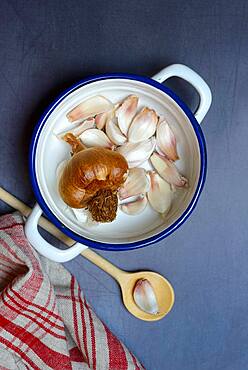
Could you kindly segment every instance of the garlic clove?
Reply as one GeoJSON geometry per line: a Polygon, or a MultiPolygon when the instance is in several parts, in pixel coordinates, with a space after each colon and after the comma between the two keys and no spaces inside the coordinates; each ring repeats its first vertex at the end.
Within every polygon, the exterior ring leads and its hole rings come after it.
{"type": "Polygon", "coordinates": [[[155,134],[158,121],[158,117],[155,111],[146,107],[142,109],[142,111],[135,116],[131,124],[129,129],[128,134],[129,141],[135,143],[143,141],[148,139],[155,134]]]}
{"type": "Polygon", "coordinates": [[[72,129],[65,131],[59,134],[58,135],[59,138],[63,138],[63,136],[69,133],[75,135],[73,136],[77,137],[82,133],[88,129],[91,129],[96,127],[95,123],[95,119],[93,118],[87,118],[89,119],[85,120],[77,126],[72,128],[72,129]]]}
{"type": "Polygon", "coordinates": [[[151,185],[147,195],[149,202],[154,210],[162,214],[166,214],[169,210],[171,206],[172,200],[172,192],[169,184],[164,180],[154,171],[149,171],[148,173],[150,177],[150,181],[151,185]]]}
{"type": "Polygon", "coordinates": [[[177,151],[177,147],[176,138],[171,128],[168,123],[164,120],[165,121],[161,121],[158,125],[156,134],[157,144],[162,153],[166,155],[169,160],[175,161],[179,159],[179,157],[177,151]]]}
{"type": "Polygon", "coordinates": [[[177,168],[173,162],[167,159],[167,158],[156,153],[153,153],[150,159],[152,164],[161,177],[170,184],[174,186],[181,187],[187,187],[188,183],[188,180],[180,174],[177,168]]]}
{"type": "Polygon", "coordinates": [[[138,198],[136,198],[136,200],[121,204],[119,207],[121,210],[123,212],[129,215],[135,215],[139,214],[143,212],[147,205],[147,199],[145,195],[144,194],[140,194],[138,198]]]}
{"type": "Polygon", "coordinates": [[[160,148],[157,143],[156,141],[156,147],[155,148],[156,152],[162,156],[166,155],[164,153],[160,148]]]}
{"type": "Polygon", "coordinates": [[[96,115],[95,119],[96,127],[100,130],[101,130],[105,127],[107,122],[113,117],[114,111],[112,110],[110,111],[101,113],[97,115],[96,115]]]}
{"type": "Polygon", "coordinates": [[[97,129],[102,130],[105,126],[108,115],[108,112],[102,112],[104,113],[99,113],[99,114],[95,116],[95,121],[97,129]]]}
{"type": "Polygon", "coordinates": [[[94,96],[84,101],[71,110],[66,116],[70,122],[73,122],[80,119],[86,119],[86,118],[94,116],[100,113],[108,111],[112,109],[113,109],[113,105],[109,100],[102,96],[98,95],[99,96],[94,96]]]}
{"type": "Polygon", "coordinates": [[[156,140],[153,136],[152,138],[142,142],[138,143],[132,143],[128,142],[122,145],[121,147],[117,148],[117,151],[124,156],[128,163],[130,168],[136,167],[136,166],[141,164],[148,160],[153,152],[156,144],[156,140]]]}
{"type": "Polygon", "coordinates": [[[146,171],[142,168],[131,168],[129,171],[128,176],[124,184],[119,190],[118,194],[121,201],[122,200],[142,193],[146,193],[149,189],[150,185],[150,182],[146,174],[146,171]]]}
{"type": "Polygon", "coordinates": [[[123,134],[127,136],[128,130],[132,120],[136,113],[137,106],[138,102],[138,97],[134,95],[129,95],[116,110],[116,116],[118,119],[118,124],[120,129],[123,134]]]}
{"type": "Polygon", "coordinates": [[[95,119],[96,127],[101,130],[105,127],[107,122],[114,118],[115,114],[115,112],[120,105],[120,103],[116,103],[113,108],[109,111],[101,113],[95,116],[95,119]]]}
{"type": "Polygon", "coordinates": [[[114,144],[110,141],[106,134],[102,131],[97,129],[90,129],[85,131],[79,136],[79,137],[83,144],[87,147],[102,147],[112,149],[114,148],[114,144]]]}
{"type": "Polygon", "coordinates": [[[143,160],[139,161],[134,161],[130,162],[129,167],[129,169],[136,167],[140,167],[144,162],[143,160]]]}
{"type": "Polygon", "coordinates": [[[109,138],[114,144],[119,145],[123,145],[127,140],[127,139],[121,132],[119,128],[114,122],[111,118],[106,124],[106,133],[109,138]]]}
{"type": "Polygon", "coordinates": [[[156,296],[153,288],[149,281],[146,279],[141,279],[136,282],[133,293],[133,297],[136,304],[141,310],[150,314],[157,314],[159,313],[159,309],[156,296]]]}

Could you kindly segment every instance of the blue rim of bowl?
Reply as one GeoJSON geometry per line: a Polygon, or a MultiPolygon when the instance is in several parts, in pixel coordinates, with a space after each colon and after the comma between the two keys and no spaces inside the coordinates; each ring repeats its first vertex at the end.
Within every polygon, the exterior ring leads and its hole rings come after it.
{"type": "Polygon", "coordinates": [[[132,74],[120,73],[113,73],[111,74],[103,74],[89,77],[81,80],[64,91],[51,103],[41,117],[34,129],[29,152],[29,169],[32,186],[36,199],[43,211],[50,221],[65,234],[76,241],[86,245],[89,247],[101,250],[122,251],[141,248],[155,243],[163,239],[168,236],[177,229],[185,222],[192,212],[196,205],[204,185],[206,177],[207,167],[207,160],[206,145],[203,133],[200,126],[192,112],[186,105],[172,90],[151,78],[132,74]],[[116,244],[98,242],[79,235],[68,228],[54,215],[46,203],[40,191],[37,179],[35,167],[35,159],[37,146],[40,134],[45,123],[49,116],[65,97],[77,89],[87,84],[106,79],[122,79],[139,81],[152,86],[162,91],[173,99],[180,107],[189,119],[195,132],[199,144],[200,156],[201,161],[199,179],[195,193],[188,207],[178,219],[170,226],[161,232],[153,236],[143,240],[130,243],[116,244]]]}

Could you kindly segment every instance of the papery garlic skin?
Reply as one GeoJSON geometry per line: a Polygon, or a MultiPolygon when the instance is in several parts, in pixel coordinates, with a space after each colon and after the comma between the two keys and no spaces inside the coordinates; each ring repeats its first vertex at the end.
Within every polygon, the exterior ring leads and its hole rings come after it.
{"type": "Polygon", "coordinates": [[[130,142],[135,143],[141,142],[146,140],[153,136],[156,130],[158,121],[158,117],[155,111],[146,107],[145,107],[134,118],[130,126],[128,133],[128,138],[130,142]]]}
{"type": "Polygon", "coordinates": [[[167,158],[156,153],[153,153],[150,158],[151,162],[155,169],[163,179],[173,186],[180,187],[187,187],[188,185],[188,181],[185,177],[180,174],[177,168],[173,162],[167,159],[167,158]]]}
{"type": "Polygon", "coordinates": [[[66,116],[71,123],[80,119],[86,119],[89,117],[93,117],[98,114],[113,109],[113,105],[109,100],[102,96],[98,95],[99,96],[94,96],[85,100],[70,111],[66,116]]]}
{"type": "Polygon", "coordinates": [[[177,150],[177,145],[176,138],[173,131],[168,123],[164,120],[159,123],[157,128],[156,135],[157,144],[159,148],[160,151],[169,159],[173,161],[179,160],[179,156],[177,150]]]}
{"type": "Polygon", "coordinates": [[[142,213],[145,209],[147,205],[147,199],[145,195],[144,194],[140,194],[138,198],[135,200],[125,203],[122,204],[118,207],[122,210],[121,211],[129,215],[136,215],[142,213]]]}
{"type": "Polygon", "coordinates": [[[126,136],[123,135],[119,128],[114,122],[111,118],[106,124],[106,133],[108,137],[114,144],[119,145],[123,145],[127,140],[126,136]]]}
{"type": "Polygon", "coordinates": [[[150,181],[151,185],[149,190],[147,194],[148,199],[150,204],[154,210],[164,215],[170,210],[172,202],[172,192],[169,184],[159,176],[156,172],[152,171],[149,171],[148,174],[150,177],[150,181]]]}
{"type": "Polygon", "coordinates": [[[118,125],[122,133],[126,136],[127,136],[128,130],[134,116],[135,116],[137,108],[138,102],[138,97],[134,95],[129,95],[116,110],[115,114],[118,120],[118,125]]]}
{"type": "Polygon", "coordinates": [[[137,143],[132,143],[128,142],[121,146],[121,147],[117,148],[117,151],[124,156],[128,163],[130,168],[136,167],[141,164],[148,160],[152,153],[153,153],[156,143],[156,141],[154,137],[152,138],[147,140],[143,142],[137,143]]]}
{"type": "Polygon", "coordinates": [[[110,141],[106,134],[102,131],[97,129],[90,129],[85,131],[79,136],[79,137],[83,144],[87,147],[102,147],[112,149],[114,148],[114,144],[110,141]]]}
{"type": "Polygon", "coordinates": [[[62,137],[62,141],[63,140],[71,146],[71,154],[73,155],[85,149],[86,149],[86,147],[79,138],[75,136],[71,133],[67,133],[62,137]]]}
{"type": "Polygon", "coordinates": [[[157,314],[159,313],[159,309],[156,296],[153,288],[149,281],[146,279],[141,279],[139,280],[138,280],[134,288],[133,295],[134,300],[137,306],[143,311],[150,314],[157,314]]]}
{"type": "Polygon", "coordinates": [[[146,193],[149,189],[150,185],[150,182],[146,174],[146,171],[142,168],[131,168],[129,171],[128,176],[123,186],[119,189],[118,194],[118,195],[121,201],[122,200],[142,193],[146,193]]]}

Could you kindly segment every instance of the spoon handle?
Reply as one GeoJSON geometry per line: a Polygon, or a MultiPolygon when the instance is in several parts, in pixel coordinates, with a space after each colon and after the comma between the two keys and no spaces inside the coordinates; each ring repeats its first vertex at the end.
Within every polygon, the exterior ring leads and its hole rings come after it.
{"type": "Polygon", "coordinates": [[[116,280],[120,283],[121,283],[121,281],[128,273],[120,269],[104,258],[92,250],[88,248],[81,252],[81,255],[94,264],[110,275],[116,280]]]}
{"type": "MultiPolygon", "coordinates": [[[[108,261],[90,249],[88,248],[81,253],[82,257],[83,256],[91,262],[96,265],[114,278],[119,282],[127,273],[122,270],[118,268],[108,261]]],[[[0,186],[0,199],[13,208],[21,212],[26,218],[30,214],[32,209],[25,204],[14,196],[5,190],[0,186]]],[[[72,246],[76,242],[68,237],[59,230],[51,223],[46,219],[44,217],[40,217],[39,221],[39,225],[44,229],[68,246],[72,246]]]]}

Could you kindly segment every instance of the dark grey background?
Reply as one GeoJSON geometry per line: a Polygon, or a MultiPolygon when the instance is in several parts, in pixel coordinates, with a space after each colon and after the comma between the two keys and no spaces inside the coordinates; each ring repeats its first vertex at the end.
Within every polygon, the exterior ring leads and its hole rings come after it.
{"type": "MultiPolygon", "coordinates": [[[[246,0],[226,1],[168,0],[136,1],[26,1],[0,0],[0,141],[1,145],[0,168],[0,184],[30,205],[35,202],[28,177],[27,160],[30,135],[37,120],[44,109],[59,92],[85,76],[105,72],[129,72],[151,76],[163,67],[172,63],[183,63],[193,68],[205,78],[213,91],[213,104],[202,125],[208,148],[208,175],[206,185],[197,208],[189,220],[177,232],[155,246],[131,252],[101,254],[126,270],[151,269],[164,274],[172,283],[175,289],[176,301],[173,311],[162,321],[155,323],[146,323],[133,318],[122,306],[118,286],[110,277],[80,257],[65,266],[75,274],[95,311],[140,359],[149,370],[248,370],[248,322],[247,318],[248,302],[248,233],[247,228],[248,148],[248,4],[246,0]]],[[[197,104],[197,95],[187,84],[177,79],[167,83],[182,97],[193,111],[197,104]]],[[[1,213],[10,209],[1,202],[1,213]]]]}

